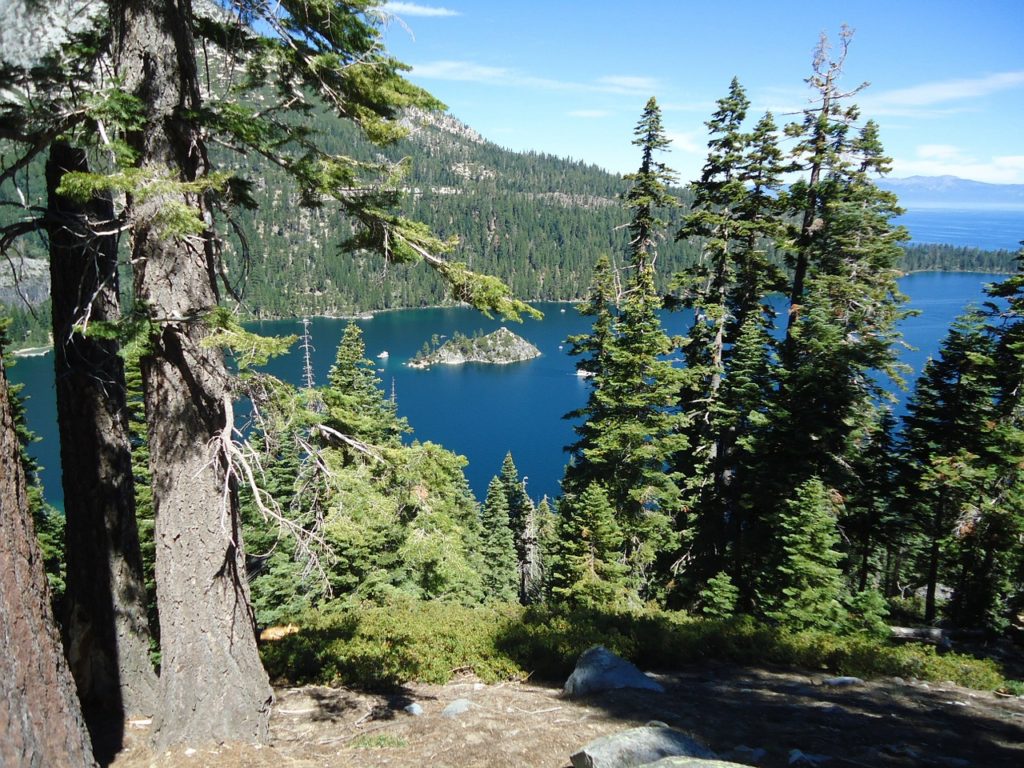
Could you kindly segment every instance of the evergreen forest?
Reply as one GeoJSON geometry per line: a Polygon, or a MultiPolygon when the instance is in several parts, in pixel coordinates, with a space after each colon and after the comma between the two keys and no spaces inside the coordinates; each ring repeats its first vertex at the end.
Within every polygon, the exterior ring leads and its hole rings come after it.
{"type": "MultiPolygon", "coordinates": [[[[685,187],[668,163],[670,145],[657,99],[647,101],[631,138],[638,170],[619,178],[578,162],[505,152],[450,119],[383,49],[376,3],[233,0],[211,7],[159,0],[108,0],[101,15],[33,68],[3,64],[0,247],[49,264],[49,300],[38,305],[53,337],[66,514],[46,508],[33,473],[17,390],[0,378],[3,579],[0,583],[0,626],[30,629],[0,633],[0,694],[24,713],[1,724],[0,763],[105,764],[123,747],[126,716],[149,715],[156,751],[211,741],[267,742],[274,681],[393,685],[412,679],[440,681],[465,668],[487,680],[564,675],[580,652],[594,643],[662,667],[717,654],[726,661],[824,667],[841,674],[925,676],[1020,694],[1024,686],[983,651],[1011,646],[1024,630],[1024,254],[1008,255],[928,246],[906,249],[898,199],[873,183],[891,169],[877,127],[841,80],[853,33],[844,27],[832,51],[822,38],[807,81],[813,100],[793,121],[755,114],[737,77],[707,117],[707,155],[699,178],[685,187]],[[310,338],[264,338],[245,329],[244,318],[460,302],[511,319],[534,313],[526,299],[578,299],[591,329],[566,341],[588,386],[557,498],[532,499],[509,453],[480,501],[470,492],[458,454],[416,438],[377,377],[356,324],[348,325],[326,380],[292,385],[260,371],[267,359],[310,338]],[[1006,270],[983,304],[960,317],[916,382],[898,364],[901,271],[955,266],[1006,270]],[[978,655],[894,641],[892,625],[977,638],[978,655]],[[658,318],[664,308],[693,314],[685,335],[669,336],[658,318]],[[904,382],[912,391],[907,416],[897,420],[886,382],[904,382]],[[257,645],[266,628],[284,630],[284,640],[257,645]],[[239,429],[234,411],[244,401],[248,424],[239,429]]],[[[0,348],[29,333],[26,315],[14,313],[0,348]]]]}

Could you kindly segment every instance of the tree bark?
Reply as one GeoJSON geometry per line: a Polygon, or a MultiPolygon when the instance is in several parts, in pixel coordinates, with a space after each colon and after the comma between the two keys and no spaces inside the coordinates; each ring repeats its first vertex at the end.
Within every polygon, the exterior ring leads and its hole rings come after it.
{"type": "MultiPolygon", "coordinates": [[[[156,573],[162,654],[158,709],[154,722],[157,748],[184,743],[266,740],[272,691],[257,652],[254,621],[246,577],[236,490],[227,475],[222,447],[230,398],[229,376],[221,353],[202,344],[209,331],[204,318],[217,306],[214,268],[205,251],[202,237],[169,235],[161,216],[170,204],[201,211],[201,199],[183,191],[168,191],[144,198],[136,194],[129,202],[135,295],[147,306],[154,329],[141,363],[150,443],[155,519],[156,573]]],[[[127,89],[145,103],[146,126],[130,138],[143,169],[181,181],[192,181],[206,172],[201,134],[187,114],[200,107],[189,0],[119,0],[110,4],[115,38],[117,71],[127,89]]]]}
{"type": "Polygon", "coordinates": [[[64,647],[98,759],[109,760],[121,748],[125,716],[153,714],[157,679],[149,657],[150,633],[147,620],[146,595],[136,521],[123,363],[116,342],[80,333],[75,324],[115,321],[120,317],[116,238],[91,234],[97,228],[110,228],[114,213],[110,199],[95,198],[83,206],[56,193],[64,173],[89,171],[84,151],[59,142],[52,145],[46,169],[56,393],[65,504],[67,589],[64,600],[64,647]]]}
{"type": "Polygon", "coordinates": [[[94,766],[89,737],[81,714],[73,680],[66,664],[53,618],[42,561],[29,511],[25,480],[8,393],[8,386],[0,349],[0,766],[94,766]]]}

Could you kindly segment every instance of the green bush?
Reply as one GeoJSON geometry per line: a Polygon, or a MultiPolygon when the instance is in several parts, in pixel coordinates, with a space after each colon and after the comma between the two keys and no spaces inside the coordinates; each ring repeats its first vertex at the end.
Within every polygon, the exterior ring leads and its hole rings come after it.
{"type": "Polygon", "coordinates": [[[444,683],[459,671],[471,671],[486,682],[530,676],[553,681],[565,680],[582,651],[598,643],[648,669],[668,671],[707,659],[746,665],[774,665],[865,677],[898,676],[939,681],[949,680],[972,688],[992,690],[1008,687],[995,663],[953,653],[939,654],[934,647],[920,644],[896,645],[862,632],[843,636],[812,630],[798,632],[765,625],[745,616],[721,620],[694,619],[682,613],[650,609],[640,612],[613,612],[579,608],[571,610],[507,605],[472,607],[438,601],[426,602],[394,596],[383,604],[352,604],[309,612],[299,619],[301,631],[262,648],[264,661],[272,678],[298,683],[337,682],[369,688],[392,687],[408,681],[444,683]]]}
{"type": "Polygon", "coordinates": [[[340,681],[369,688],[388,688],[410,680],[444,684],[459,670],[471,671],[486,682],[521,677],[522,671],[512,661],[494,651],[496,634],[519,617],[519,606],[470,607],[438,601],[424,602],[393,597],[385,605],[363,604],[331,607],[310,611],[299,618],[300,632],[262,647],[263,660],[272,678],[300,683],[340,681]]]}

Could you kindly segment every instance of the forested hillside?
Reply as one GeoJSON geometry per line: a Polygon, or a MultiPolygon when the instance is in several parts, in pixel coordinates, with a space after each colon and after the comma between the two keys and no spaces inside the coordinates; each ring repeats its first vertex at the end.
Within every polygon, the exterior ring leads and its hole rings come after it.
{"type": "MultiPolygon", "coordinates": [[[[629,186],[620,176],[583,162],[534,153],[516,153],[497,146],[448,114],[413,110],[402,120],[411,133],[392,147],[372,146],[350,123],[333,120],[325,113],[314,114],[308,125],[330,148],[369,163],[385,155],[389,161],[405,160],[406,176],[396,183],[405,191],[400,209],[411,218],[428,223],[440,236],[459,240],[453,255],[477,271],[501,277],[519,297],[535,300],[579,300],[592,280],[595,255],[616,256],[624,214],[621,197],[629,186]]],[[[381,309],[435,305],[448,301],[444,286],[433,271],[414,266],[390,265],[368,252],[352,257],[347,245],[353,229],[341,216],[323,207],[301,207],[299,193],[284,171],[253,155],[243,165],[225,152],[230,167],[247,172],[259,180],[250,192],[259,209],[237,211],[237,222],[249,252],[227,242],[229,271],[247,317],[284,317],[311,314],[353,314],[381,309]]],[[[21,299],[22,293],[32,304],[48,296],[48,274],[39,268],[46,256],[43,240],[26,239],[17,248],[28,260],[20,267],[17,284],[0,268],[0,301],[8,305],[13,324],[9,334],[15,346],[32,346],[46,342],[49,308],[39,305],[34,318],[21,299]]],[[[903,263],[904,271],[965,269],[1012,272],[1012,253],[948,245],[908,244],[903,263]]],[[[667,289],[661,278],[692,262],[699,249],[699,238],[661,243],[658,288],[667,289]]],[[[28,187],[29,203],[44,205],[42,183],[28,187]]],[[[693,199],[688,188],[673,189],[683,204],[675,222],[693,199]]],[[[0,207],[0,224],[17,219],[17,207],[0,207]]],[[[42,176],[42,163],[37,163],[34,179],[42,176]]],[[[12,203],[13,189],[0,190],[12,203]]]]}
{"type": "MultiPolygon", "coordinates": [[[[468,127],[445,114],[413,111],[402,121],[411,129],[409,137],[384,151],[389,161],[407,159],[408,175],[397,183],[407,192],[401,203],[402,212],[431,226],[440,237],[459,239],[453,256],[475,270],[497,276],[509,284],[518,297],[548,300],[579,299],[590,282],[594,253],[615,253],[623,213],[619,196],[627,189],[622,178],[585,163],[538,154],[509,152],[483,139],[468,127]]],[[[444,302],[445,288],[429,270],[390,266],[371,256],[352,257],[342,251],[351,232],[346,222],[322,210],[298,209],[298,195],[271,169],[259,169],[268,181],[254,192],[260,211],[243,222],[252,250],[248,278],[243,286],[245,307],[257,316],[284,316],[307,313],[343,314],[387,308],[432,305],[444,302]]],[[[323,120],[313,123],[328,145],[367,161],[379,152],[345,124],[323,120]]],[[[694,253],[687,243],[666,246],[667,274],[694,253]]],[[[234,270],[241,275],[243,266],[237,253],[234,270]]]]}

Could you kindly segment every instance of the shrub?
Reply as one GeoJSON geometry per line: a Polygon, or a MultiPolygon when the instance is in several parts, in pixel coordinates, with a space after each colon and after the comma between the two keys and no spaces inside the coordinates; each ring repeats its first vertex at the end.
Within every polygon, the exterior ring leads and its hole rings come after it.
{"type": "Polygon", "coordinates": [[[486,682],[521,677],[523,672],[512,661],[494,652],[496,635],[522,611],[517,606],[503,605],[473,608],[440,601],[426,602],[392,596],[384,605],[364,604],[336,606],[310,611],[299,618],[300,632],[262,648],[263,660],[272,678],[301,683],[327,683],[339,681],[368,688],[388,688],[410,680],[434,683],[446,683],[456,671],[470,670],[486,682]]]}
{"type": "Polygon", "coordinates": [[[996,663],[954,653],[939,654],[934,647],[920,644],[897,645],[863,632],[843,636],[814,630],[796,631],[773,627],[743,616],[719,620],[694,619],[685,614],[651,608],[635,612],[577,608],[569,610],[501,604],[475,608],[441,601],[424,602],[394,595],[381,604],[360,603],[307,612],[298,622],[302,631],[262,648],[264,661],[272,678],[297,683],[342,683],[367,688],[392,687],[408,681],[445,683],[460,671],[471,671],[486,682],[531,676],[560,682],[570,674],[580,653],[598,643],[648,669],[668,671],[709,659],[745,665],[775,665],[866,677],[899,676],[956,683],[984,690],[1009,689],[996,663]]]}

